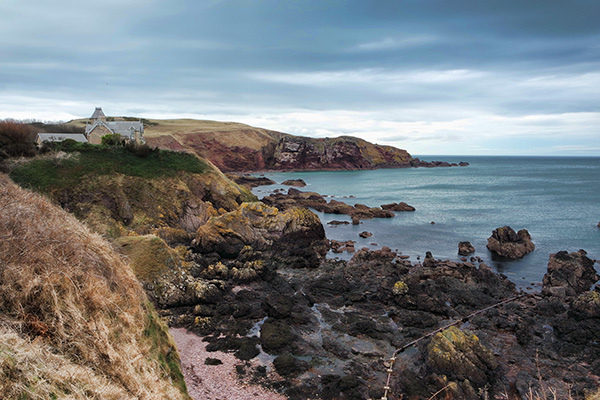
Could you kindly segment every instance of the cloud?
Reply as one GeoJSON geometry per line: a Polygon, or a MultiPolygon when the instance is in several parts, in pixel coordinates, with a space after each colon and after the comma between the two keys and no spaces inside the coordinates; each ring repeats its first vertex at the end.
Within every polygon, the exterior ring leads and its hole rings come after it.
{"type": "Polygon", "coordinates": [[[559,2],[506,0],[501,2],[487,2],[432,0],[380,1],[377,7],[363,0],[291,1],[208,0],[199,2],[126,1],[108,0],[91,11],[88,3],[72,0],[32,1],[3,0],[0,9],[0,117],[60,119],[89,115],[94,106],[102,106],[112,114],[235,120],[282,131],[319,137],[349,134],[408,148],[413,152],[534,152],[578,151],[574,145],[597,150],[600,100],[600,47],[599,2],[573,0],[568,7],[559,2]],[[530,149],[523,149],[521,138],[527,138],[530,149]]]}

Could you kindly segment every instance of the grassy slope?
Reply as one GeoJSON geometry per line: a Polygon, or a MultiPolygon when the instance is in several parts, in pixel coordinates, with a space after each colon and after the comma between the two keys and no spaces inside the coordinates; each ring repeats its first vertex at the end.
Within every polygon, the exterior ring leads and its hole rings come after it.
{"type": "Polygon", "coordinates": [[[175,176],[179,170],[194,173],[203,173],[209,169],[208,163],[190,154],[165,151],[154,151],[146,157],[138,157],[122,148],[110,148],[99,146],[78,144],[69,148],[70,152],[61,157],[40,157],[15,169],[11,175],[16,182],[26,184],[40,191],[46,191],[51,188],[56,189],[73,186],[80,182],[85,176],[92,175],[96,176],[122,174],[150,179],[161,177],[175,176]]]}
{"type": "Polygon", "coordinates": [[[140,399],[180,399],[187,398],[175,348],[131,270],[101,237],[91,232],[73,217],[40,196],[19,188],[4,175],[0,175],[0,308],[0,390],[5,398],[38,399],[69,398],[140,399]]]}

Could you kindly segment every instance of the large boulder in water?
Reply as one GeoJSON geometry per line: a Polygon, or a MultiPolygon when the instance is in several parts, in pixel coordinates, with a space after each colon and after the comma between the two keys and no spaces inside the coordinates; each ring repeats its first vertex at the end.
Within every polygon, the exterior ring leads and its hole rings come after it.
{"type": "Polygon", "coordinates": [[[501,256],[513,259],[520,258],[531,252],[535,249],[535,246],[531,239],[529,232],[525,229],[515,232],[510,226],[504,226],[493,231],[491,236],[488,239],[487,248],[491,251],[501,256]]]}
{"type": "Polygon", "coordinates": [[[458,254],[464,256],[471,254],[475,252],[475,249],[473,245],[468,241],[462,241],[464,242],[459,242],[458,247],[458,254]]]}
{"type": "Polygon", "coordinates": [[[583,250],[570,253],[563,251],[551,255],[548,264],[548,271],[544,276],[542,294],[557,297],[561,299],[577,296],[589,290],[594,283],[600,279],[594,268],[594,260],[587,257],[587,253],[583,250]]]}

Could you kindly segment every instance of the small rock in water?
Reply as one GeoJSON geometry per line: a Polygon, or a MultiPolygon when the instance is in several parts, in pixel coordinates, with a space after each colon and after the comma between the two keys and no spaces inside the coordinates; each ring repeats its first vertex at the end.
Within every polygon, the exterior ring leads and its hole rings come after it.
{"type": "Polygon", "coordinates": [[[433,221],[431,221],[430,224],[433,225],[436,223],[433,221]]]}
{"type": "Polygon", "coordinates": [[[373,236],[372,232],[364,231],[360,233],[359,232],[359,236],[362,238],[367,238],[373,236]]]}

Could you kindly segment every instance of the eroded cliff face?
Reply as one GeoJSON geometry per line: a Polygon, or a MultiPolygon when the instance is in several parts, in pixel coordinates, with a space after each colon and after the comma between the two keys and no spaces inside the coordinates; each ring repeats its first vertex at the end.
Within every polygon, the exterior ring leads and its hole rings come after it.
{"type": "Polygon", "coordinates": [[[316,139],[303,137],[285,136],[269,147],[263,149],[265,164],[268,169],[281,170],[310,170],[333,169],[371,169],[381,167],[410,167],[412,158],[407,151],[387,146],[374,145],[361,139],[350,137],[342,137],[330,139],[316,139]]]}
{"type": "Polygon", "coordinates": [[[149,145],[171,150],[193,152],[208,159],[224,172],[238,171],[236,172],[267,170],[367,169],[391,167],[403,167],[416,166],[415,161],[407,151],[389,146],[376,145],[361,139],[347,136],[335,138],[313,138],[296,136],[239,124],[189,120],[181,123],[166,121],[152,121],[157,124],[148,128],[147,140],[149,145]]]}

